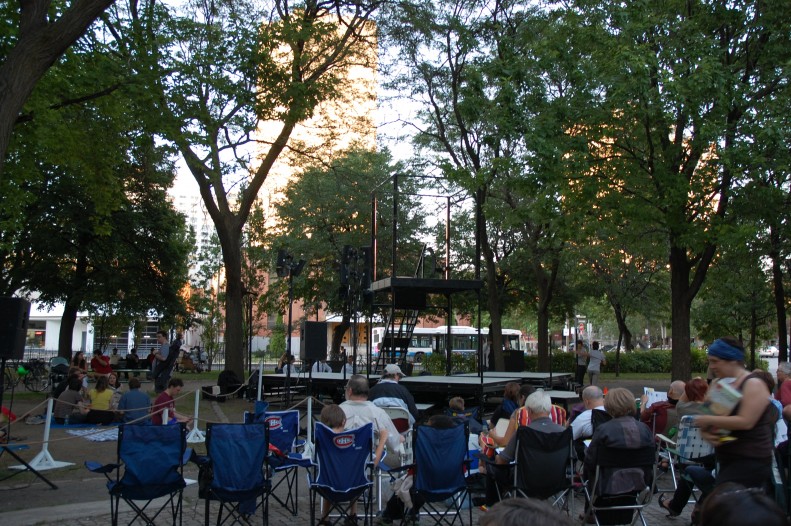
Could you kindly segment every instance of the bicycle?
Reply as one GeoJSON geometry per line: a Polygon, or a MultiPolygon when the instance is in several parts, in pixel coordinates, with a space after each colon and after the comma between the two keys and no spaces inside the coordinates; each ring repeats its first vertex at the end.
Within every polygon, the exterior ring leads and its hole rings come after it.
{"type": "Polygon", "coordinates": [[[33,359],[27,362],[8,362],[4,371],[4,386],[6,390],[15,389],[21,380],[28,391],[39,392],[45,391],[49,386],[50,382],[49,372],[45,361],[40,359],[33,359]]]}

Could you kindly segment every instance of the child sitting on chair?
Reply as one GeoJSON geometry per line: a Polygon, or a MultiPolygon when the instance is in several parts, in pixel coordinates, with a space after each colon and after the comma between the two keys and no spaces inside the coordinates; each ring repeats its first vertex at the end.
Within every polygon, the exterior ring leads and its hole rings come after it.
{"type": "MultiPolygon", "coordinates": [[[[345,414],[338,404],[329,404],[324,407],[320,414],[320,421],[335,433],[340,433],[345,430],[346,418],[345,414]]],[[[382,458],[387,437],[387,431],[383,429],[380,432],[379,441],[376,448],[373,459],[375,468],[377,467],[382,458]]],[[[323,526],[333,524],[327,518],[331,507],[331,503],[325,499],[322,505],[322,517],[317,526],[323,526]]],[[[350,519],[356,522],[356,500],[350,504],[350,519]]]]}

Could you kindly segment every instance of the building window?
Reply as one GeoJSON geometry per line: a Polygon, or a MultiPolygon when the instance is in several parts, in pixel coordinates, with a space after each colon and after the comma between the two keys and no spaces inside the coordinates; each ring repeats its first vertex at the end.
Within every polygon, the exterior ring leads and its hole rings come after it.
{"type": "Polygon", "coordinates": [[[28,324],[26,343],[27,348],[43,349],[45,347],[46,327],[46,321],[38,320],[31,320],[28,324]]]}

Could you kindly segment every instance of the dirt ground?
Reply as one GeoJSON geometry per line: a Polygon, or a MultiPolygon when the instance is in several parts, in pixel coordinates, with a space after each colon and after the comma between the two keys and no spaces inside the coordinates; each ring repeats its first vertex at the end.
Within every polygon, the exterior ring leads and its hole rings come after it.
{"type": "MultiPolygon", "coordinates": [[[[74,463],[70,466],[41,472],[44,476],[58,486],[58,490],[52,490],[30,472],[19,473],[9,479],[0,481],[0,509],[4,512],[38,507],[96,501],[106,498],[105,476],[89,472],[84,466],[86,459],[109,464],[117,459],[117,441],[94,442],[68,434],[64,428],[52,428],[46,449],[55,461],[74,463]]],[[[207,422],[242,422],[244,412],[253,410],[253,403],[243,399],[234,398],[221,403],[199,399],[199,429],[205,431],[207,422]]],[[[17,453],[28,462],[43,451],[44,424],[30,425],[18,421],[11,426],[11,434],[16,443],[28,444],[29,449],[17,453]]],[[[184,376],[185,388],[177,402],[177,411],[193,415],[195,402],[195,391],[205,384],[207,380],[190,380],[189,376],[184,376]]],[[[14,400],[13,411],[20,416],[32,410],[33,414],[46,413],[46,394],[34,397],[28,396],[14,400]]],[[[636,396],[642,393],[643,387],[647,385],[644,381],[615,381],[608,384],[609,388],[620,386],[630,388],[636,396]]],[[[17,471],[8,468],[18,463],[5,453],[0,459],[0,480],[17,471]]],[[[197,479],[197,469],[190,463],[185,469],[185,477],[197,479]]],[[[659,390],[666,390],[670,381],[647,383],[659,390]]],[[[199,453],[205,453],[204,443],[187,444],[199,453]]],[[[152,384],[145,384],[143,389],[153,389],[152,384]]],[[[4,405],[9,401],[6,395],[4,405]]],[[[302,426],[306,427],[307,423],[303,421],[302,426]]]]}

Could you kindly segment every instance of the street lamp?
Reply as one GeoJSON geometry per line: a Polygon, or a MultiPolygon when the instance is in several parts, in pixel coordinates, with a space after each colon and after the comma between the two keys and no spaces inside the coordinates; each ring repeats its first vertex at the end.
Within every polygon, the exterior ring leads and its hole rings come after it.
{"type": "MultiPolygon", "coordinates": [[[[288,300],[289,304],[288,308],[286,352],[288,356],[292,356],[292,344],[291,340],[292,326],[293,286],[293,278],[299,276],[303,269],[306,261],[302,259],[295,262],[293,256],[284,249],[279,249],[278,254],[276,269],[277,276],[281,278],[288,277],[288,300]]],[[[286,406],[290,405],[290,385],[291,365],[288,366],[285,384],[286,392],[286,406]]]]}

